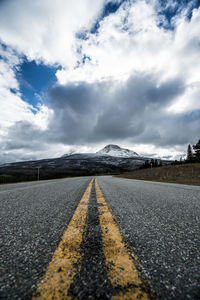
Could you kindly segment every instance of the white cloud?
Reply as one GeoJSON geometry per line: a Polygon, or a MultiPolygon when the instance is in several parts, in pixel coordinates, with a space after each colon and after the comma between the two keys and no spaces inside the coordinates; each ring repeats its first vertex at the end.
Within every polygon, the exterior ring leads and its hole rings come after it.
{"type": "Polygon", "coordinates": [[[185,93],[175,101],[172,105],[167,108],[167,110],[169,113],[178,114],[186,112],[191,112],[196,110],[200,110],[200,100],[199,102],[200,96],[200,81],[192,83],[191,84],[187,86],[185,93]]]}
{"type": "Polygon", "coordinates": [[[124,3],[116,13],[112,14],[105,18],[100,22],[100,26],[98,32],[94,34],[88,34],[88,39],[84,41],[80,41],[82,49],[82,53],[91,58],[77,68],[65,69],[57,71],[58,80],[63,84],[72,81],[80,81],[85,80],[90,82],[107,78],[126,79],[134,72],[143,72],[147,73],[150,71],[154,73],[160,71],[166,70],[166,64],[168,60],[172,37],[172,32],[166,32],[164,29],[157,26],[157,16],[154,11],[152,5],[142,1],[124,3]]]}
{"type": "MultiPolygon", "coordinates": [[[[55,1],[43,0],[45,1],[36,0],[34,1],[21,0],[17,1],[7,1],[1,3],[0,16],[0,41],[7,47],[0,46],[0,142],[9,141],[10,137],[7,135],[10,129],[16,124],[27,121],[31,123],[40,131],[46,130],[49,122],[53,115],[53,111],[44,105],[40,105],[35,109],[28,103],[22,100],[22,96],[19,89],[19,83],[17,80],[15,72],[22,61],[21,56],[25,55],[30,60],[34,60],[48,64],[59,64],[63,66],[68,66],[75,65],[79,54],[75,46],[76,33],[86,27],[92,26],[94,21],[100,13],[105,1],[101,0],[96,1],[90,0],[83,1],[79,0],[75,2],[63,0],[55,1]]],[[[22,150],[18,150],[19,156],[16,152],[16,157],[23,157],[22,150]]]]}
{"type": "MultiPolygon", "coordinates": [[[[133,113],[130,123],[121,128],[121,133],[125,132],[128,126],[135,129],[138,133],[137,147],[135,150],[139,152],[144,151],[151,153],[155,151],[160,155],[169,153],[180,154],[181,149],[160,148],[162,136],[166,134],[166,144],[175,145],[184,143],[185,139],[182,133],[180,139],[175,143],[176,135],[172,133],[173,139],[169,137],[173,128],[178,123],[177,128],[182,129],[184,114],[200,109],[199,99],[200,91],[200,9],[195,9],[190,20],[185,17],[186,11],[173,19],[174,30],[168,30],[158,25],[162,17],[156,13],[154,0],[150,1],[141,0],[124,2],[117,12],[109,15],[101,21],[97,32],[91,34],[89,30],[101,13],[103,6],[109,0],[79,0],[75,1],[65,0],[37,0],[33,1],[23,0],[14,1],[10,0],[2,2],[0,12],[0,40],[10,47],[6,49],[0,48],[0,55],[4,57],[0,62],[0,132],[5,138],[9,128],[16,124],[30,122],[39,134],[34,136],[42,136],[41,132],[48,132],[49,124],[52,130],[59,124],[64,127],[58,128],[57,137],[63,133],[63,147],[58,143],[61,153],[66,147],[68,135],[64,132],[72,125],[71,131],[78,129],[77,135],[82,130],[87,129],[86,143],[89,135],[86,119],[94,120],[94,113],[91,119],[89,107],[87,117],[83,117],[87,101],[79,98],[83,112],[75,111],[75,116],[71,114],[71,107],[67,120],[65,114],[69,107],[73,106],[70,102],[70,97],[66,100],[65,95],[70,84],[73,84],[73,92],[76,97],[77,92],[83,82],[92,84],[91,89],[96,86],[98,81],[103,81],[102,85],[107,93],[105,99],[100,101],[105,91],[96,93],[100,100],[94,104],[102,108],[96,111],[95,123],[101,115],[111,114],[113,108],[118,116],[123,115],[123,120],[129,120],[125,114],[129,115],[129,109],[122,106],[123,99],[117,100],[117,87],[126,89],[127,105],[135,105],[136,108],[140,107],[140,121],[133,113]],[[22,60],[24,54],[28,59],[52,65],[57,64],[62,67],[57,72],[58,83],[67,87],[63,97],[65,104],[61,111],[57,110],[62,116],[63,123],[59,123],[59,115],[54,115],[56,108],[47,103],[34,108],[23,100],[19,90],[19,84],[15,75],[15,70],[22,60]],[[156,115],[156,107],[151,98],[148,85],[143,87],[140,81],[138,87],[135,83],[138,79],[147,78],[146,82],[152,82],[152,89],[154,96],[159,98],[160,104],[159,108],[160,116],[156,115]],[[142,134],[143,129],[140,125],[141,116],[149,117],[146,131],[142,134]],[[87,39],[79,39],[76,34],[85,30],[87,39]],[[171,86],[173,96],[169,100],[166,91],[171,86]],[[130,77],[135,90],[131,91],[131,85],[127,87],[130,77]],[[161,89],[164,99],[156,93],[161,89]],[[77,115],[82,124],[82,129],[76,119],[77,115]],[[181,90],[176,93],[173,89],[177,87],[181,90]],[[141,101],[145,103],[143,109],[141,101]],[[154,139],[154,146],[150,140],[154,139]],[[10,89],[16,90],[14,94],[10,89]],[[16,52],[9,49],[14,48],[16,52]],[[145,148],[146,143],[150,144],[145,148]]],[[[193,125],[188,129],[188,133],[199,128],[197,124],[197,115],[193,125]]],[[[49,147],[51,153],[57,153],[55,141],[49,147]]],[[[34,152],[41,157],[46,153],[46,148],[34,152]]],[[[105,126],[116,127],[106,121],[105,126]]],[[[20,150],[19,158],[23,156],[24,150],[20,150]]],[[[90,128],[91,133],[95,127],[94,123],[90,128]]],[[[73,143],[73,133],[69,143],[73,143]]],[[[27,127],[19,126],[20,131],[27,127]]],[[[83,146],[77,146],[82,152],[83,146]]],[[[34,147],[39,147],[37,142],[34,147]]],[[[117,120],[113,116],[113,122],[117,120]]]]}
{"type": "Polygon", "coordinates": [[[33,108],[33,106],[26,102],[22,100],[21,96],[22,96],[19,90],[19,84],[16,78],[15,69],[19,65],[21,60],[11,49],[7,48],[6,51],[0,44],[0,55],[2,58],[0,61],[0,141],[6,138],[10,138],[7,135],[9,128],[19,122],[27,121],[31,122],[37,126],[39,130],[45,130],[52,115],[52,110],[47,108],[48,107],[44,105],[40,105],[36,108],[33,108]]]}
{"type": "Polygon", "coordinates": [[[31,107],[27,102],[22,101],[21,96],[19,92],[19,85],[17,80],[13,69],[20,61],[11,50],[7,49],[6,52],[0,45],[0,54],[3,59],[0,62],[0,131],[2,135],[5,135],[6,128],[12,125],[16,122],[30,118],[31,112],[31,107]],[[12,88],[15,93],[11,92],[12,88]]]}
{"type": "Polygon", "coordinates": [[[172,49],[174,69],[181,74],[184,72],[185,77],[188,84],[195,82],[200,81],[200,77],[199,73],[200,67],[200,33],[199,35],[200,29],[200,8],[193,10],[192,17],[190,21],[186,18],[184,16],[176,20],[176,28],[173,47],[172,49]]]}
{"type": "Polygon", "coordinates": [[[174,18],[175,31],[170,31],[158,26],[159,18],[154,9],[153,3],[142,1],[123,3],[125,4],[114,14],[110,15],[102,20],[98,32],[94,34],[88,34],[88,39],[84,41],[80,41],[83,53],[89,58],[77,68],[64,69],[57,71],[57,76],[60,83],[63,84],[70,82],[82,81],[93,82],[100,80],[107,80],[111,78],[123,81],[128,79],[130,75],[143,72],[154,75],[158,73],[160,78],[158,85],[162,82],[178,77],[184,78],[186,90],[185,94],[180,98],[175,99],[175,104],[168,109],[173,112],[179,111],[184,112],[199,108],[199,102],[196,95],[200,93],[199,87],[200,77],[200,9],[194,9],[191,20],[186,19],[184,12],[181,16],[174,18]]]}
{"type": "Polygon", "coordinates": [[[54,0],[36,0],[32,1],[24,0],[20,0],[16,1],[7,1],[1,4],[0,15],[0,36],[3,42],[11,46],[20,52],[24,54],[31,60],[37,60],[45,62],[47,64],[59,64],[67,67],[76,65],[78,54],[75,45],[75,36],[77,32],[91,26],[101,10],[105,1],[101,0],[94,1],[92,0],[78,0],[74,1],[68,0],[60,0],[55,2],[54,0]]]}

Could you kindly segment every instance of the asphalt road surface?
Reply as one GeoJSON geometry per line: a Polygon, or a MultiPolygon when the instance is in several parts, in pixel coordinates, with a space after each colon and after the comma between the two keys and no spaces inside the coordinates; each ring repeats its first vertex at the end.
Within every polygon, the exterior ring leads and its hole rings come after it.
{"type": "MultiPolygon", "coordinates": [[[[69,289],[68,296],[72,299],[112,299],[113,295],[118,299],[122,299],[126,293],[137,290],[140,295],[150,299],[200,299],[200,187],[173,184],[157,183],[117,178],[105,176],[97,179],[102,192],[122,237],[130,257],[134,261],[139,277],[135,276],[137,284],[128,283],[124,292],[121,286],[114,286],[116,280],[119,284],[120,279],[113,280],[112,269],[118,263],[116,251],[109,247],[115,247],[106,243],[106,235],[112,234],[109,230],[109,225],[104,225],[108,212],[101,195],[97,193],[97,184],[91,183],[91,177],[74,178],[8,185],[0,185],[0,299],[31,299],[45,274],[65,231],[71,226],[79,226],[85,230],[79,234],[80,240],[80,245],[69,247],[69,242],[66,246],[74,254],[67,257],[77,257],[77,263],[72,265],[76,272],[69,289]],[[86,213],[82,215],[83,226],[78,218],[85,209],[86,213]],[[82,198],[90,182],[90,188],[87,195],[82,198]],[[114,261],[111,267],[109,259],[114,261]],[[106,218],[101,219],[104,213],[106,218]]],[[[116,240],[120,237],[114,227],[110,227],[116,240]]],[[[121,275],[126,281],[126,274],[121,267],[121,275]]],[[[60,266],[55,276],[62,274],[60,266]]],[[[60,291],[60,299],[65,299],[64,294],[60,291]]],[[[125,258],[127,253],[122,250],[125,258]]],[[[74,227],[72,233],[79,227],[74,227]]],[[[40,293],[37,299],[42,299],[40,293]]],[[[131,261],[127,260],[130,266],[131,261]]],[[[77,242],[75,238],[73,242],[77,242]]]]}

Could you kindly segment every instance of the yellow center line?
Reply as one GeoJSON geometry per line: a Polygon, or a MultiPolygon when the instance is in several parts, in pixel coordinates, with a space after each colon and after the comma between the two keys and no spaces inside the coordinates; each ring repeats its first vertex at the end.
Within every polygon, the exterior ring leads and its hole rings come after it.
{"type": "Polygon", "coordinates": [[[142,281],[139,276],[138,272],[134,263],[124,242],[117,225],[109,209],[99,185],[97,179],[95,179],[96,192],[97,198],[100,222],[102,233],[102,239],[104,255],[105,255],[106,264],[108,271],[108,277],[115,291],[112,299],[141,299],[145,300],[150,298],[149,294],[145,291],[145,287],[142,281]]]}
{"type": "Polygon", "coordinates": [[[81,246],[83,235],[84,228],[86,223],[86,219],[88,208],[88,202],[89,202],[93,179],[92,179],[83,196],[80,201],[70,222],[66,230],[63,235],[62,239],[57,248],[54,254],[50,263],[47,268],[45,275],[39,283],[37,289],[32,298],[32,300],[45,299],[72,299],[68,294],[68,290],[70,286],[77,271],[76,265],[81,256],[81,246]]]}

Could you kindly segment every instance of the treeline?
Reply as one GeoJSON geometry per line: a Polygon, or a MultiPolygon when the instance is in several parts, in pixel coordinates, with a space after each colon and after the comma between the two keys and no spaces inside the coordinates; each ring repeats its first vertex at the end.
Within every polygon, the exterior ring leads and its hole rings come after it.
{"type": "Polygon", "coordinates": [[[176,165],[186,163],[200,163],[200,140],[197,140],[199,141],[195,144],[191,146],[190,144],[188,145],[187,150],[186,158],[184,159],[180,158],[180,160],[178,161],[176,160],[172,162],[172,165],[176,165]]]}
{"type": "MultiPolygon", "coordinates": [[[[200,140],[198,140],[198,142],[192,146],[189,144],[187,148],[187,154],[185,159],[184,160],[181,156],[180,160],[176,160],[172,161],[171,165],[177,165],[185,163],[200,163],[200,140]]],[[[163,165],[161,160],[153,159],[149,160],[146,160],[142,166],[141,165],[140,169],[151,168],[159,167],[163,165]]]]}
{"type": "Polygon", "coordinates": [[[191,146],[189,143],[187,150],[187,156],[185,162],[194,163],[199,163],[200,161],[200,139],[196,144],[191,147],[191,146]]]}
{"type": "MultiPolygon", "coordinates": [[[[97,170],[93,168],[86,170],[69,170],[61,169],[57,171],[53,170],[40,170],[39,180],[61,179],[63,178],[85,176],[106,175],[111,175],[115,174],[116,175],[120,174],[123,170],[113,170],[109,169],[105,170],[101,169],[97,170]]],[[[14,183],[21,182],[33,181],[37,181],[38,179],[37,169],[33,170],[34,169],[30,170],[36,174],[28,174],[22,173],[26,171],[19,169],[18,170],[14,172],[10,169],[10,174],[0,174],[0,184],[14,183]]],[[[9,172],[9,170],[6,171],[9,172]]]]}
{"type": "Polygon", "coordinates": [[[142,166],[139,168],[142,169],[150,168],[161,167],[163,165],[161,160],[153,159],[149,160],[146,160],[142,166]]]}

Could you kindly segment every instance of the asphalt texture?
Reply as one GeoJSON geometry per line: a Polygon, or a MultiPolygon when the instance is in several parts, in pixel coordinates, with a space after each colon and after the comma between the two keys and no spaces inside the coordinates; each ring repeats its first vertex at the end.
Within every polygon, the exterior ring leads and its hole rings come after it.
{"type": "MultiPolygon", "coordinates": [[[[119,227],[130,250],[138,256],[139,262],[137,266],[141,277],[150,284],[160,299],[200,299],[200,187],[140,181],[103,176],[97,178],[109,206],[118,223],[119,227]]],[[[0,299],[31,299],[32,294],[45,271],[48,264],[90,180],[90,177],[84,177],[7,185],[0,185],[0,299]]],[[[82,248],[83,254],[80,264],[80,270],[75,277],[69,291],[74,299],[110,299],[112,291],[107,275],[105,264],[105,259],[102,249],[101,231],[99,221],[94,185],[93,185],[88,209],[87,222],[83,238],[82,248]]]]}
{"type": "Polygon", "coordinates": [[[31,299],[31,295],[40,279],[44,273],[49,262],[83,194],[90,181],[90,177],[83,177],[81,178],[74,178],[25,183],[5,185],[0,186],[0,282],[0,299],[31,299]]]}
{"type": "Polygon", "coordinates": [[[117,178],[107,176],[98,178],[99,183],[110,208],[118,223],[121,231],[123,235],[133,251],[138,256],[140,273],[149,282],[160,299],[200,299],[200,187],[196,187],[183,185],[151,182],[117,178]]]}
{"type": "Polygon", "coordinates": [[[83,241],[81,246],[83,254],[80,264],[80,270],[75,276],[72,284],[69,290],[68,294],[74,299],[82,300],[87,299],[112,299],[112,287],[107,275],[107,268],[105,262],[105,257],[103,252],[102,245],[101,229],[99,219],[97,199],[96,198],[95,183],[93,182],[90,199],[88,207],[88,211],[86,224],[86,229],[83,237],[83,241]]]}

